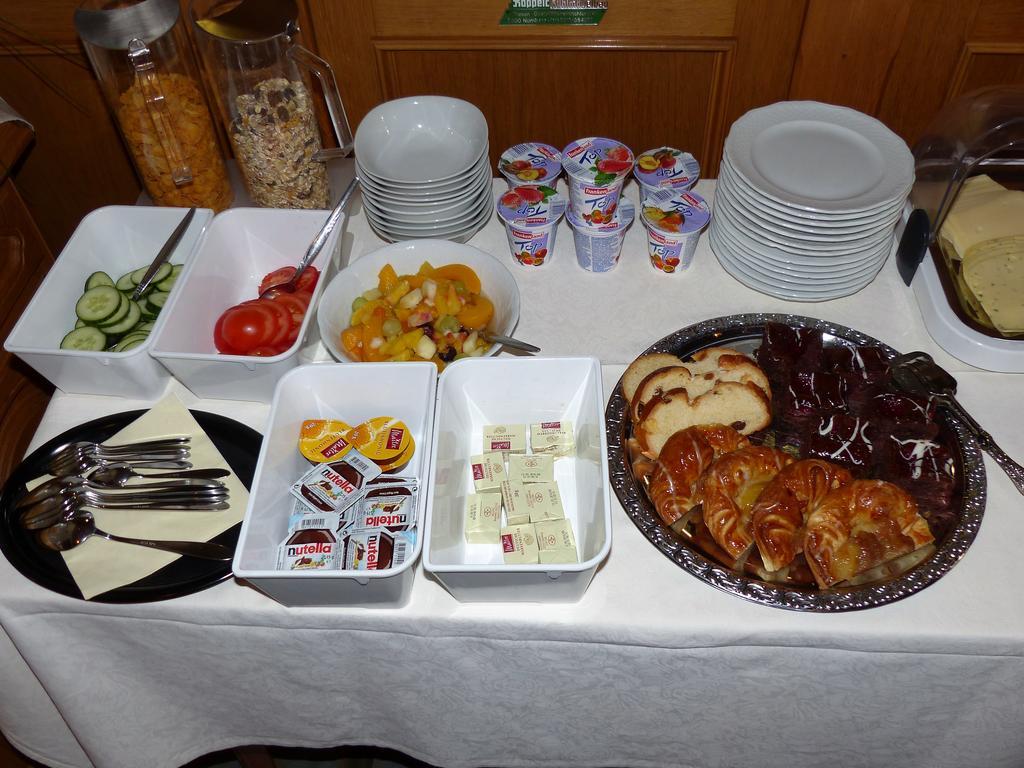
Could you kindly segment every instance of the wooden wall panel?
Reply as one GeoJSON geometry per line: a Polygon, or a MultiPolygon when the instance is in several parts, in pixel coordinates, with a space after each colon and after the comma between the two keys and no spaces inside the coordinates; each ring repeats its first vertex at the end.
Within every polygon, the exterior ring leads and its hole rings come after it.
{"type": "Polygon", "coordinates": [[[964,49],[959,63],[952,78],[947,95],[950,100],[983,86],[1019,84],[1024,82],[1024,40],[1020,43],[968,44],[964,49]]]}
{"type": "Polygon", "coordinates": [[[385,99],[427,93],[445,93],[477,104],[488,118],[493,165],[504,148],[525,140],[541,140],[560,148],[573,139],[591,135],[612,136],[639,151],[666,144],[687,148],[704,161],[716,164],[721,128],[719,98],[730,63],[732,45],[725,42],[714,45],[682,41],[608,41],[601,47],[581,47],[570,39],[507,43],[500,40],[430,40],[431,50],[411,41],[388,40],[377,45],[385,99]]]}
{"type": "Polygon", "coordinates": [[[829,0],[811,0],[804,23],[800,49],[789,94],[790,99],[812,99],[846,106],[871,114],[877,111],[879,98],[884,89],[889,71],[906,31],[911,5],[904,0],[856,0],[840,3],[829,0]]]}
{"type": "Polygon", "coordinates": [[[81,219],[94,208],[111,204],[131,204],[137,199],[140,187],[93,75],[84,59],[37,52],[4,55],[0,50],[0,83],[4,84],[2,96],[35,127],[35,144],[18,173],[19,190],[52,251],[59,252],[81,219]]]}

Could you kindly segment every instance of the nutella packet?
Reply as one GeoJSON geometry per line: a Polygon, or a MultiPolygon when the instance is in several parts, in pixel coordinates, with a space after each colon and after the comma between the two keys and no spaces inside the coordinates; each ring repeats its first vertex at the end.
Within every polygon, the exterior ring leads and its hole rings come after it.
{"type": "Polygon", "coordinates": [[[368,531],[353,531],[344,537],[344,552],[341,566],[346,570],[383,570],[400,566],[412,556],[415,548],[416,535],[415,531],[404,531],[392,532],[382,529],[368,531]]]}
{"type": "Polygon", "coordinates": [[[341,552],[339,540],[335,534],[339,516],[338,512],[321,512],[321,513],[301,515],[290,530],[284,541],[279,545],[277,566],[279,570],[322,570],[338,568],[341,552]]]}
{"type": "Polygon", "coordinates": [[[346,511],[341,520],[342,532],[384,529],[393,532],[410,530],[415,528],[417,520],[417,500],[418,484],[416,480],[403,478],[378,482],[384,478],[380,478],[369,484],[365,496],[346,511]]]}
{"type": "Polygon", "coordinates": [[[320,511],[344,511],[365,495],[368,483],[378,477],[381,473],[380,467],[368,459],[356,449],[352,449],[338,460],[314,466],[299,479],[291,488],[291,493],[302,502],[320,511]]]}

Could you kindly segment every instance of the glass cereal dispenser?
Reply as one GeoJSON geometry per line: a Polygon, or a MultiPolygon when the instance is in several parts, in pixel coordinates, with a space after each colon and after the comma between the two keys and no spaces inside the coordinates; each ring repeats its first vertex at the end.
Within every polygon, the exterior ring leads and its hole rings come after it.
{"type": "Polygon", "coordinates": [[[349,154],[352,147],[352,137],[331,66],[298,43],[297,8],[292,0],[192,0],[189,12],[205,72],[236,159],[251,196],[257,206],[287,208],[329,208],[331,197],[325,159],[349,154]],[[340,149],[323,150],[309,74],[317,76],[340,149]]]}
{"type": "Polygon", "coordinates": [[[74,12],[75,25],[146,191],[157,205],[208,207],[218,212],[229,207],[233,195],[212,121],[177,0],[145,0],[136,3],[87,0],[74,12]]]}

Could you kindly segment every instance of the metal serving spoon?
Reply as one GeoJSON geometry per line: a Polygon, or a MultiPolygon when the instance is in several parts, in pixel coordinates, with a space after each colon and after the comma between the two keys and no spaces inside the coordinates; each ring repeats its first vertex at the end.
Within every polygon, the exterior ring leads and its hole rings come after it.
{"type": "Polygon", "coordinates": [[[957,383],[955,378],[936,363],[927,353],[918,351],[900,355],[890,363],[891,375],[898,386],[911,394],[929,397],[964,423],[983,449],[1003,470],[1020,493],[1024,495],[1024,467],[1012,459],[998,446],[994,440],[955,398],[957,383]]]}
{"type": "MultiPolygon", "coordinates": [[[[130,464],[109,464],[96,469],[88,475],[88,481],[99,487],[117,488],[126,486],[130,479],[134,478],[151,479],[180,478],[203,479],[215,479],[230,476],[230,470],[222,468],[206,468],[146,474],[135,471],[130,464]]],[[[131,487],[144,487],[138,484],[131,487]]]]}
{"type": "Polygon", "coordinates": [[[79,545],[91,536],[96,535],[111,541],[147,547],[183,555],[218,561],[227,561],[232,559],[234,553],[226,547],[212,542],[198,542],[131,538],[110,534],[97,528],[93,515],[86,511],[82,511],[75,516],[59,522],[39,532],[38,539],[43,546],[56,551],[67,551],[79,545]]]}
{"type": "Polygon", "coordinates": [[[323,248],[341,217],[352,194],[358,185],[358,178],[354,177],[351,181],[320,230],[314,238],[291,278],[281,283],[272,285],[259,294],[259,298],[263,298],[268,295],[284,292],[291,293],[295,291],[298,280],[307,267],[311,264],[323,248]]]}

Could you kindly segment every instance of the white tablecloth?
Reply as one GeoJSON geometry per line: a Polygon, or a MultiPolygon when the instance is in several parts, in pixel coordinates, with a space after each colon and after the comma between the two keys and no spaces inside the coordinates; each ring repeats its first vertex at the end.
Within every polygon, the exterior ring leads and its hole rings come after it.
{"type": "MultiPolygon", "coordinates": [[[[367,744],[392,747],[440,766],[845,766],[1024,766],[1024,610],[1017,569],[1024,527],[1021,496],[988,458],[989,503],[979,535],[964,559],[940,581],[910,598],[881,608],[837,615],[800,614],[760,606],[717,591],[681,570],[651,547],[613,499],[613,550],[582,600],[575,605],[459,604],[419,569],[409,604],[399,609],[287,609],[240,583],[228,582],[184,598],[142,605],[107,605],[64,598],[32,584],[0,558],[0,727],[15,746],[45,764],[57,766],[176,766],[206,752],[248,743],[316,746],[367,744]]],[[[856,296],[817,305],[780,302],[744,288],[723,272],[703,239],[691,270],[675,277],[658,274],[647,263],[643,228],[632,226],[618,270],[602,276],[585,273],[575,265],[571,234],[564,224],[550,266],[531,271],[513,266],[524,299],[517,337],[540,344],[547,355],[596,354],[603,361],[607,396],[628,361],[657,338],[698,320],[741,312],[778,311],[824,318],[862,330],[902,350],[926,349],[957,374],[963,401],[1011,455],[1024,456],[1024,419],[1018,408],[1021,378],[975,371],[943,354],[928,337],[913,299],[890,261],[872,284],[856,296]]],[[[53,399],[33,446],[85,420],[147,403],[59,394],[53,399]]],[[[253,402],[199,401],[172,383],[188,405],[217,411],[261,430],[269,409],[253,402]]],[[[380,245],[360,213],[350,221],[344,243],[354,259],[380,245]]],[[[470,244],[510,260],[501,223],[493,220],[470,244]]],[[[697,190],[711,197],[714,184],[702,181],[697,190]]]]}

